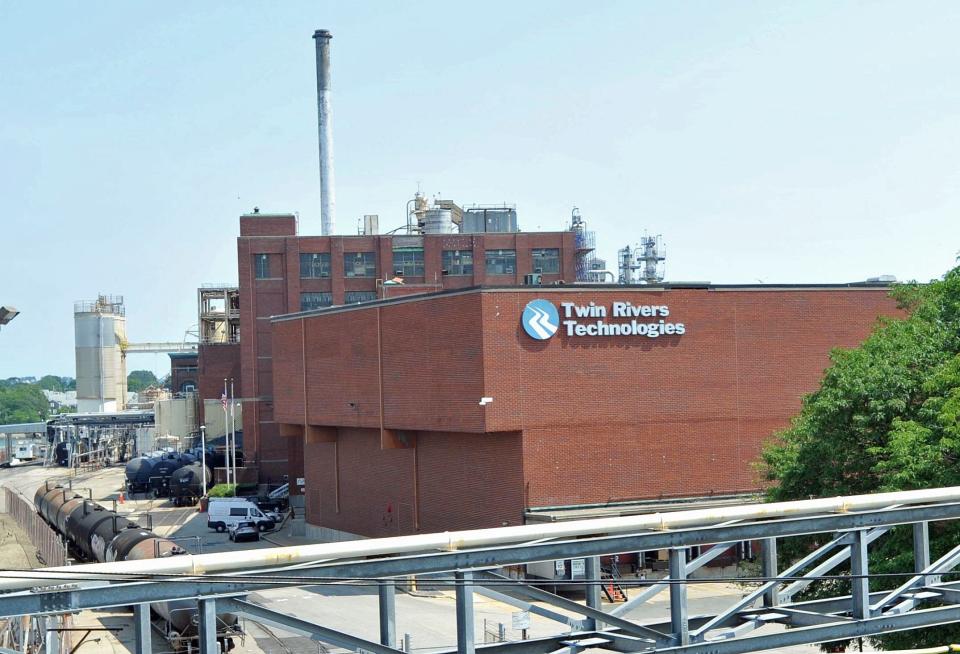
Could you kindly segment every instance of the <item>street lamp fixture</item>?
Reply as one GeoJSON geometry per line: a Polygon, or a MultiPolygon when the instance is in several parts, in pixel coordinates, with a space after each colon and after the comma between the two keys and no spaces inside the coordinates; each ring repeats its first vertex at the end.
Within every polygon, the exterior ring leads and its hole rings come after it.
{"type": "Polygon", "coordinates": [[[20,312],[12,306],[0,306],[0,326],[6,325],[16,317],[20,312]]]}

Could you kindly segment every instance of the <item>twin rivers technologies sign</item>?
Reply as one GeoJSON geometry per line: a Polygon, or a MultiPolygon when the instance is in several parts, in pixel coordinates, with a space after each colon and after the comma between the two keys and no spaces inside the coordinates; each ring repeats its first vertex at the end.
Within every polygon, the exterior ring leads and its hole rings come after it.
{"type": "Polygon", "coordinates": [[[537,340],[546,340],[554,336],[562,327],[567,337],[639,337],[656,338],[663,335],[683,335],[686,331],[685,324],[668,321],[669,309],[667,305],[635,305],[629,302],[612,302],[609,307],[591,302],[585,305],[568,302],[559,302],[559,310],[552,302],[542,299],[534,299],[526,305],[521,318],[522,327],[528,335],[537,340]]]}

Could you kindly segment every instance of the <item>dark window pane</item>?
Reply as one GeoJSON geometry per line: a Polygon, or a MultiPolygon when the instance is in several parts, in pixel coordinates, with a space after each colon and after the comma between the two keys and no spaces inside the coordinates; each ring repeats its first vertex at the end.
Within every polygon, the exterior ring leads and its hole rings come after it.
{"type": "Polygon", "coordinates": [[[304,279],[313,278],[325,278],[330,277],[330,253],[300,253],[300,277],[304,279]]]}
{"type": "Polygon", "coordinates": [[[346,252],[344,255],[344,273],[345,277],[369,277],[371,278],[376,276],[376,259],[375,252],[346,252]]]}
{"type": "Polygon", "coordinates": [[[270,255],[266,254],[254,254],[254,269],[256,279],[263,279],[270,278],[270,255]]]}
{"type": "Polygon", "coordinates": [[[472,250],[446,250],[442,252],[442,267],[447,275],[456,276],[467,276],[473,274],[473,254],[472,250]]]}
{"type": "Polygon", "coordinates": [[[422,248],[399,248],[393,250],[393,268],[387,276],[399,274],[405,276],[424,276],[424,253],[422,248]]]}
{"type": "Polygon", "coordinates": [[[350,304],[374,301],[377,299],[377,293],[373,291],[347,291],[345,294],[345,304],[350,304]]]}
{"type": "Polygon", "coordinates": [[[332,294],[328,292],[305,292],[301,294],[301,311],[305,311],[332,306],[332,294]]]}
{"type": "Polygon", "coordinates": [[[486,250],[485,256],[486,264],[486,273],[489,275],[511,275],[515,274],[516,268],[516,250],[498,249],[496,250],[486,250]]]}
{"type": "Polygon", "coordinates": [[[532,250],[532,262],[533,272],[548,273],[560,273],[560,256],[558,248],[541,248],[532,250]]]}

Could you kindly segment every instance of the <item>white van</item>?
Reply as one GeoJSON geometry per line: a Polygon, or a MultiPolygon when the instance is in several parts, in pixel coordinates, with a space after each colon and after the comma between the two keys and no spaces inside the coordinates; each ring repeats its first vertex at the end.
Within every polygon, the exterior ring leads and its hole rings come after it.
{"type": "Polygon", "coordinates": [[[275,525],[275,520],[260,510],[257,505],[245,498],[210,498],[208,506],[208,528],[221,533],[240,522],[254,522],[261,532],[272,529],[275,525]]]}

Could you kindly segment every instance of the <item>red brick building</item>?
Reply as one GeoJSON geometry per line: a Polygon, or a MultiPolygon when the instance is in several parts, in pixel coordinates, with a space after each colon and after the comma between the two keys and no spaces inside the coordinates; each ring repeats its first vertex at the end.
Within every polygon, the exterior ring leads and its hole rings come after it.
{"type": "MultiPolygon", "coordinates": [[[[835,286],[537,287],[469,289],[272,318],[272,421],[292,450],[303,447],[307,523],[337,532],[374,536],[520,524],[529,510],[662,498],[730,494],[758,489],[761,483],[751,465],[765,442],[799,410],[802,396],[818,387],[831,348],[856,346],[867,336],[878,317],[898,313],[883,285],[835,286]]],[[[269,313],[282,314],[278,298],[269,313]]],[[[290,290],[282,302],[297,298],[290,290]]]]}
{"type": "MultiPolygon", "coordinates": [[[[447,234],[347,236],[298,236],[295,215],[257,214],[241,215],[238,250],[240,322],[240,374],[243,398],[251,398],[244,407],[244,453],[256,462],[262,482],[279,481],[286,475],[302,477],[303,439],[281,439],[274,415],[275,403],[273,364],[276,352],[272,342],[270,316],[422,293],[487,285],[520,285],[527,274],[540,273],[544,284],[575,280],[576,252],[574,232],[451,233],[447,234]]],[[[201,352],[201,372],[211,367],[204,360],[207,351],[201,352]]],[[[229,365],[224,360],[217,370],[229,365]]]]}
{"type": "Polygon", "coordinates": [[[198,353],[170,353],[169,355],[171,362],[171,373],[170,388],[175,393],[197,392],[198,388],[199,379],[198,372],[198,353]]]}

